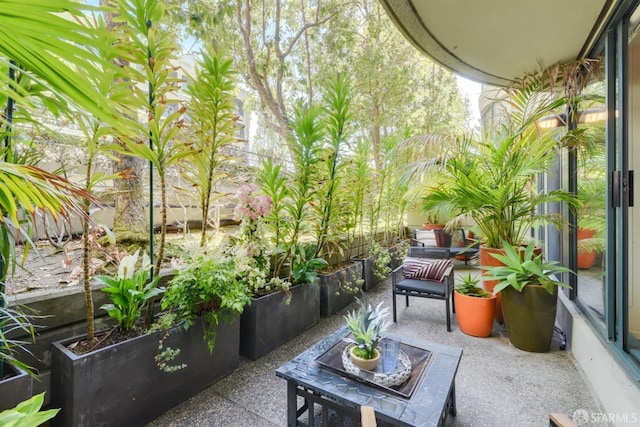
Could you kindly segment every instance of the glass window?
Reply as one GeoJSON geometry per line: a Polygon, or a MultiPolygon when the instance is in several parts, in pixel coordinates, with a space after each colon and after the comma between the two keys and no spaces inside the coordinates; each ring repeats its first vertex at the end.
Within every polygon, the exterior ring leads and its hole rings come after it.
{"type": "Polygon", "coordinates": [[[577,212],[578,237],[577,271],[578,275],[576,295],[582,306],[590,312],[591,316],[604,331],[606,310],[605,298],[606,268],[606,205],[607,171],[605,137],[605,95],[604,72],[601,77],[592,80],[583,93],[590,99],[579,104],[578,124],[586,147],[578,152],[577,188],[580,206],[577,212]]]}
{"type": "MultiPolygon", "coordinates": [[[[640,171],[640,42],[639,25],[640,15],[637,10],[632,16],[629,24],[628,67],[628,95],[629,99],[628,122],[628,170],[640,171]]],[[[626,304],[628,324],[627,330],[623,332],[626,336],[626,348],[636,360],[640,360],[640,281],[631,279],[628,281],[625,306],[626,304]]],[[[634,278],[636,267],[640,261],[640,249],[638,245],[640,241],[640,210],[631,206],[628,210],[628,234],[629,238],[627,246],[629,255],[628,272],[628,278],[634,278]]],[[[640,277],[640,268],[636,276],[640,277]]],[[[640,199],[634,197],[636,201],[640,199]]]]}

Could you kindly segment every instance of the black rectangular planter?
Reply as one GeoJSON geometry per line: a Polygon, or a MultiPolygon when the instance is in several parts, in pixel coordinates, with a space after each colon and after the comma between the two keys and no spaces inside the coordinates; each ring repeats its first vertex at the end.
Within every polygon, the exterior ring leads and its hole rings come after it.
{"type": "Polygon", "coordinates": [[[65,346],[79,338],[55,342],[52,347],[51,407],[61,408],[60,412],[52,421],[52,426],[133,426],[147,423],[239,367],[239,320],[230,323],[221,323],[218,328],[216,344],[212,355],[203,339],[203,324],[197,321],[187,331],[180,327],[173,327],[169,332],[169,337],[164,343],[164,348],[180,349],[180,354],[171,365],[186,364],[186,368],[170,373],[161,371],[154,360],[159,341],[165,332],[157,332],[126,341],[79,356],[68,350],[65,346]]]}
{"type": "Polygon", "coordinates": [[[362,268],[361,263],[356,262],[333,272],[326,274],[322,273],[318,274],[318,282],[320,289],[320,316],[327,317],[334,314],[354,301],[361,287],[356,284],[356,280],[361,280],[361,272],[362,268]]]}
{"type": "Polygon", "coordinates": [[[383,281],[383,279],[379,279],[374,273],[375,263],[375,257],[368,257],[366,258],[355,258],[352,260],[359,262],[361,266],[362,278],[364,281],[362,288],[365,291],[369,291],[375,288],[377,284],[383,281]]]}
{"type": "Polygon", "coordinates": [[[23,371],[12,367],[5,363],[3,367],[5,376],[10,373],[10,376],[0,381],[0,411],[1,411],[15,407],[19,403],[32,397],[32,377],[23,371]]]}
{"type": "Polygon", "coordinates": [[[245,308],[241,316],[240,341],[240,354],[251,359],[256,360],[290,340],[318,322],[320,315],[320,289],[318,285],[301,284],[290,287],[291,299],[290,303],[286,305],[286,294],[282,291],[275,292],[252,300],[251,304],[245,308]]]}

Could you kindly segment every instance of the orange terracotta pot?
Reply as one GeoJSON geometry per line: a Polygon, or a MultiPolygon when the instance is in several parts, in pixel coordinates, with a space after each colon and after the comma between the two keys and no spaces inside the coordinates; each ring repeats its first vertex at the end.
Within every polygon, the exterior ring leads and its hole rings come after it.
{"type": "Polygon", "coordinates": [[[496,307],[497,296],[493,295],[488,298],[477,297],[460,294],[458,291],[454,291],[454,297],[456,309],[456,315],[460,330],[467,335],[478,337],[489,337],[492,331],[496,307]]]}
{"type": "MultiPolygon", "coordinates": [[[[483,266],[501,266],[504,265],[490,254],[505,254],[504,249],[491,248],[481,245],[479,252],[480,265],[482,274],[484,275],[488,272],[483,266]]],[[[504,323],[504,319],[502,310],[502,306],[500,294],[498,293],[496,303],[495,318],[499,323],[504,323]]],[[[494,280],[483,280],[483,286],[487,291],[492,292],[498,281],[494,280]]],[[[541,255],[542,250],[539,246],[534,249],[534,255],[541,255]]]]}
{"type": "MultiPolygon", "coordinates": [[[[596,251],[591,251],[589,252],[578,253],[577,260],[577,265],[578,269],[590,269],[593,265],[597,254],[596,251]]],[[[578,230],[577,237],[578,241],[585,239],[593,238],[597,232],[596,230],[579,228],[578,230]]]]}
{"type": "Polygon", "coordinates": [[[446,224],[436,224],[424,223],[423,225],[423,229],[426,230],[437,230],[444,229],[445,225],[446,224]]]}
{"type": "MultiPolygon", "coordinates": [[[[486,275],[487,271],[483,266],[499,266],[504,265],[499,261],[490,255],[493,253],[500,254],[504,254],[504,250],[486,247],[485,245],[480,245],[479,258],[482,275],[486,275]]],[[[498,322],[503,323],[504,321],[501,304],[500,295],[498,294],[496,299],[495,318],[498,322]]],[[[492,293],[494,288],[499,281],[493,280],[483,280],[484,289],[492,293]]]]}

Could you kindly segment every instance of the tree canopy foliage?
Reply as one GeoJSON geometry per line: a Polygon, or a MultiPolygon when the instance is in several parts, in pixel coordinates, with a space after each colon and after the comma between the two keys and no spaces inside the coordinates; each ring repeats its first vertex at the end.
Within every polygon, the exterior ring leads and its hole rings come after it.
{"type": "Polygon", "coordinates": [[[343,71],[352,79],[354,138],[364,138],[371,142],[373,162],[380,168],[383,139],[394,134],[407,136],[430,133],[453,133],[464,129],[469,112],[466,101],[459,92],[454,74],[437,65],[421,54],[398,32],[376,0],[363,0],[348,2],[336,0],[297,1],[267,0],[254,1],[246,0],[171,0],[169,9],[173,15],[173,23],[188,34],[189,40],[183,47],[211,43],[222,47],[233,55],[235,66],[249,95],[244,108],[259,115],[256,139],[273,150],[283,140],[291,137],[289,124],[293,114],[293,108],[299,100],[310,105],[319,99],[318,90],[343,71]]]}

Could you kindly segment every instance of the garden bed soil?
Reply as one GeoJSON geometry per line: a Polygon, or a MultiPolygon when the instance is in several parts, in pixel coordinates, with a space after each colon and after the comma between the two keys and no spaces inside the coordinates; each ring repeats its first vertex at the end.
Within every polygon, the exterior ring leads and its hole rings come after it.
{"type": "Polygon", "coordinates": [[[74,354],[79,355],[85,354],[95,350],[111,346],[120,342],[128,340],[146,334],[141,328],[137,328],[127,331],[122,331],[115,327],[105,331],[101,331],[96,334],[94,343],[92,344],[85,340],[78,340],[68,344],[66,348],[74,353],[74,354]]]}

